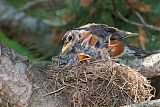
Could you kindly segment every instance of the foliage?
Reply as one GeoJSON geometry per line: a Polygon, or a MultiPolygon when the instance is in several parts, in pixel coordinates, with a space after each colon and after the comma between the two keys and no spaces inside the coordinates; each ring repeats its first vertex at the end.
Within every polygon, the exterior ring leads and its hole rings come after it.
{"type": "MultiPolygon", "coordinates": [[[[40,2],[35,5],[29,7],[25,9],[23,7],[27,5],[25,4],[35,1],[39,1],[37,0],[9,0],[13,5],[20,9],[21,9],[26,12],[30,15],[36,17],[44,22],[53,26],[59,27],[62,31],[64,34],[64,29],[70,29],[74,27],[78,27],[85,24],[90,23],[102,23],[122,29],[127,31],[136,32],[140,34],[139,37],[135,37],[127,39],[126,42],[146,50],[153,51],[158,50],[160,49],[160,45],[159,38],[160,33],[150,29],[138,27],[130,24],[123,21],[119,18],[116,15],[113,8],[112,1],[113,0],[52,0],[49,2],[40,2]]],[[[127,0],[115,0],[118,8],[124,17],[130,20],[137,21],[135,22],[140,22],[138,18],[130,11],[130,8],[132,8],[139,12],[147,23],[152,24],[156,26],[160,26],[160,14],[159,12],[160,8],[160,4],[159,0],[153,0],[155,1],[149,0],[129,0],[128,3],[129,5],[125,4],[127,0]]],[[[58,39],[54,39],[60,41],[59,35],[58,37],[57,35],[58,39]]]]}
{"type": "Polygon", "coordinates": [[[15,50],[17,52],[24,56],[27,56],[31,61],[33,58],[33,56],[26,50],[28,49],[26,49],[20,45],[17,41],[13,40],[10,39],[6,36],[0,31],[0,40],[1,40],[7,45],[11,48],[15,50]]]}

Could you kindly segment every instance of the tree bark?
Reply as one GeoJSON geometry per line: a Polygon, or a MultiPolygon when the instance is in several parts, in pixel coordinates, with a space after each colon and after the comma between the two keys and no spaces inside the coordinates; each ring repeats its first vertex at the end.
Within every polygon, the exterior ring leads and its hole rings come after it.
{"type": "Polygon", "coordinates": [[[55,34],[53,31],[54,28],[51,26],[47,24],[42,21],[30,16],[29,16],[24,12],[15,8],[8,3],[7,0],[0,0],[0,29],[1,29],[10,36],[16,38],[14,39],[18,40],[29,48],[33,53],[34,51],[34,55],[39,56],[45,55],[46,56],[50,57],[57,54],[58,49],[58,44],[54,44],[53,41],[54,36],[55,38],[55,34]]]}
{"type": "Polygon", "coordinates": [[[147,101],[141,103],[129,105],[123,106],[120,107],[159,107],[160,105],[160,99],[157,100],[147,101]]]}
{"type": "Polygon", "coordinates": [[[150,78],[155,77],[160,75],[160,53],[154,53],[156,54],[152,54],[148,56],[141,58],[134,58],[130,59],[132,58],[128,59],[127,58],[125,59],[120,59],[120,63],[122,63],[132,68],[133,69],[134,69],[140,73],[144,76],[148,78],[150,78]]]}
{"type": "Polygon", "coordinates": [[[148,78],[147,79],[151,81],[151,85],[156,89],[156,92],[155,99],[160,99],[160,86],[159,88],[160,84],[160,53],[155,53],[157,54],[153,54],[144,58],[140,59],[137,60],[140,60],[136,62],[132,61],[134,63],[131,63],[131,65],[128,64],[129,67],[130,65],[132,69],[132,65],[138,64],[137,65],[139,66],[133,69],[135,69],[144,76],[148,78]],[[141,63],[136,63],[139,62],[141,63]]]}
{"type": "Polygon", "coordinates": [[[0,41],[0,101],[1,99],[0,106],[3,107],[9,106],[20,107],[28,107],[26,106],[33,107],[61,107],[65,106],[66,107],[71,107],[71,102],[70,104],[69,99],[64,93],[60,93],[56,95],[43,96],[44,95],[49,92],[54,91],[54,84],[48,82],[48,78],[42,70],[36,67],[29,62],[26,57],[24,57],[18,54],[11,49],[9,48],[0,41]]]}
{"type": "MultiPolygon", "coordinates": [[[[16,53],[16,52],[9,48],[0,41],[0,97],[1,103],[0,101],[0,106],[13,105],[16,107],[22,107],[26,106],[31,107],[68,107],[72,106],[72,104],[69,99],[67,95],[61,92],[62,91],[61,89],[58,93],[46,96],[44,96],[48,93],[53,92],[57,90],[54,86],[54,80],[52,84],[51,81],[47,76],[45,70],[43,70],[35,66],[31,63],[29,62],[27,58],[20,55],[16,53]]],[[[155,79],[152,76],[152,81],[156,81],[154,82],[157,83],[156,76],[155,79]]],[[[156,84],[152,85],[154,86],[155,85],[156,87],[156,84]]],[[[157,92],[160,92],[158,89],[157,92]]]]}
{"type": "Polygon", "coordinates": [[[146,57],[142,59],[141,60],[141,64],[138,68],[138,72],[139,70],[142,74],[143,75],[149,78],[155,77],[160,75],[160,53],[155,53],[157,54],[153,54],[146,57]]]}

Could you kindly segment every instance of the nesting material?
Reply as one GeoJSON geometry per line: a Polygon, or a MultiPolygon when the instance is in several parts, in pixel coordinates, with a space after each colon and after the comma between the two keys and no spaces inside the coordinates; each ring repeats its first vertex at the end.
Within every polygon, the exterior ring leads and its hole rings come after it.
{"type": "Polygon", "coordinates": [[[98,62],[94,62],[91,64],[86,64],[78,66],[72,67],[67,67],[61,70],[58,68],[53,64],[49,73],[49,75],[53,75],[53,79],[50,81],[54,81],[56,86],[57,90],[63,88],[62,92],[67,93],[74,105],[75,106],[85,106],[87,105],[96,107],[103,106],[109,107],[111,106],[118,107],[122,105],[126,105],[134,103],[142,102],[148,100],[149,100],[153,97],[155,93],[155,89],[151,86],[149,81],[143,76],[139,73],[128,67],[124,65],[116,63],[112,61],[103,62],[101,61],[96,61],[98,62]]]}

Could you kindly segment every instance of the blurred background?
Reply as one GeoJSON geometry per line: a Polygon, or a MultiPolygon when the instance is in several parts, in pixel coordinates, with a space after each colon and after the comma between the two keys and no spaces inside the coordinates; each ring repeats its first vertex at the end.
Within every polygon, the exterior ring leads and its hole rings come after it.
{"type": "Polygon", "coordinates": [[[91,23],[101,23],[106,24],[110,26],[116,27],[123,30],[132,32],[139,33],[139,36],[129,38],[125,40],[128,43],[147,51],[160,51],[160,0],[0,0],[0,38],[3,42],[16,51],[22,55],[27,57],[31,60],[50,60],[54,56],[58,55],[60,51],[62,45],[61,43],[61,39],[66,31],[75,27],[79,27],[86,24],[91,23]]]}

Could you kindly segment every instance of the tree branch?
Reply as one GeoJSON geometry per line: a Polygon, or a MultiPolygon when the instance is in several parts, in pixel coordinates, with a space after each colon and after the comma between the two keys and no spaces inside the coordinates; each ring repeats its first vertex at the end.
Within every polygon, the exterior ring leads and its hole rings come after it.
{"type": "Polygon", "coordinates": [[[44,54],[48,59],[48,57],[52,57],[59,49],[58,44],[54,44],[52,40],[55,38],[55,32],[52,30],[55,29],[51,26],[47,24],[42,21],[28,15],[22,11],[19,10],[10,5],[6,0],[0,0],[0,29],[3,30],[6,34],[6,35],[11,37],[19,41],[23,44],[30,50],[32,50],[32,53],[37,57],[42,57],[44,54]]]}
{"type": "Polygon", "coordinates": [[[129,20],[122,15],[116,5],[115,0],[112,0],[112,4],[115,12],[118,17],[125,22],[139,27],[145,27],[151,29],[151,30],[160,31],[160,27],[155,27],[157,26],[151,25],[146,23],[143,18],[141,15],[139,15],[141,14],[136,11],[134,11],[135,15],[139,18],[142,23],[140,23],[129,20]]]}
{"type": "Polygon", "coordinates": [[[143,18],[140,14],[140,13],[134,10],[133,9],[134,14],[138,17],[143,25],[147,25],[146,20],[145,22],[143,18]]]}
{"type": "Polygon", "coordinates": [[[34,107],[42,106],[45,107],[71,107],[71,103],[66,95],[67,94],[60,93],[56,95],[52,96],[52,95],[43,97],[46,93],[56,90],[54,88],[54,84],[50,83],[48,78],[43,71],[29,62],[27,58],[20,55],[15,52],[0,41],[0,89],[0,98],[1,100],[0,105],[3,105],[3,107],[7,107],[7,105],[11,105],[17,107],[27,107],[25,106],[34,107]]]}
{"type": "Polygon", "coordinates": [[[156,100],[146,101],[144,102],[130,105],[122,106],[120,107],[158,107],[160,104],[160,99],[156,100]]]}
{"type": "MultiPolygon", "coordinates": [[[[11,49],[9,48],[0,41],[0,84],[0,97],[3,102],[6,98],[7,100],[7,104],[10,104],[16,106],[24,106],[35,107],[39,106],[48,107],[71,107],[71,103],[67,95],[63,93],[54,94],[60,91],[62,91],[67,87],[65,86],[57,90],[55,87],[55,81],[51,80],[50,81],[48,77],[52,75],[46,75],[46,73],[50,71],[42,70],[30,63],[27,58],[20,55],[15,52],[11,49]]],[[[111,65],[105,64],[111,67],[106,67],[112,71],[113,63],[116,71],[117,70],[122,73],[122,69],[126,72],[127,68],[129,71],[133,70],[128,67],[123,65],[117,64],[112,62],[111,65]]],[[[51,71],[56,71],[55,70],[54,67],[51,71]]],[[[87,66],[85,67],[89,69],[87,66]]],[[[1,103],[5,104],[4,102],[1,103]]],[[[94,69],[97,67],[93,68],[94,69]]],[[[63,76],[65,75],[60,75],[63,76]]]]}
{"type": "Polygon", "coordinates": [[[35,1],[31,1],[26,4],[21,8],[20,9],[24,11],[27,10],[27,9],[32,7],[39,3],[52,1],[50,0],[33,0],[35,1]]]}

